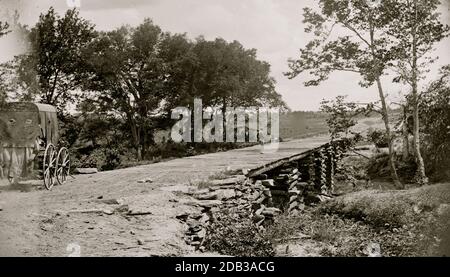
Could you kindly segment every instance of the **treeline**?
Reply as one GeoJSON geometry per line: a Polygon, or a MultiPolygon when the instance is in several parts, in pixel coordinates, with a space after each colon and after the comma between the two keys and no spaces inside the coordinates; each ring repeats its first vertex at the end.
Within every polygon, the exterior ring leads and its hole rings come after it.
{"type": "Polygon", "coordinates": [[[70,148],[81,142],[91,147],[84,155],[100,147],[106,151],[113,149],[123,149],[114,152],[116,156],[121,152],[131,150],[138,160],[152,158],[153,136],[156,130],[169,128],[174,123],[170,120],[170,110],[177,106],[193,106],[193,98],[201,98],[204,106],[224,107],[231,106],[256,106],[287,107],[275,89],[275,81],[270,75],[270,65],[266,62],[258,60],[256,49],[245,49],[238,41],[228,42],[223,39],[207,40],[203,36],[191,41],[185,34],[174,34],[164,31],[148,18],[137,27],[124,26],[108,32],[96,30],[94,25],[81,17],[76,9],[68,10],[62,18],[51,8],[41,15],[36,25],[30,28],[22,26],[29,41],[29,51],[2,65],[0,77],[1,101],[36,101],[56,106],[63,125],[63,139],[70,148]]]}

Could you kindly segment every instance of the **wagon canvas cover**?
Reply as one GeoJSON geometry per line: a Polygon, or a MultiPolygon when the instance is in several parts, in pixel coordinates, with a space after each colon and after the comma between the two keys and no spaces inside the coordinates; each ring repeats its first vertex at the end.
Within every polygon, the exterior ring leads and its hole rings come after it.
{"type": "Polygon", "coordinates": [[[43,104],[27,103],[22,103],[8,103],[0,107],[0,178],[21,176],[25,176],[31,171],[30,167],[39,147],[37,140],[39,138],[43,140],[47,143],[52,143],[56,144],[58,140],[58,124],[56,110],[53,106],[43,104]]]}

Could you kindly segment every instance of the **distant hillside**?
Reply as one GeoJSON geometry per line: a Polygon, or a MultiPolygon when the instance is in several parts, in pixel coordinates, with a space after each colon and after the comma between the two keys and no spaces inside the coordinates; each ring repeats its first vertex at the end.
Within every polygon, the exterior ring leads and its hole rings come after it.
{"type": "Polygon", "coordinates": [[[326,122],[327,115],[323,113],[319,112],[301,111],[296,111],[280,115],[280,137],[285,140],[288,139],[301,138],[307,136],[315,135],[328,132],[328,128],[326,122]]]}

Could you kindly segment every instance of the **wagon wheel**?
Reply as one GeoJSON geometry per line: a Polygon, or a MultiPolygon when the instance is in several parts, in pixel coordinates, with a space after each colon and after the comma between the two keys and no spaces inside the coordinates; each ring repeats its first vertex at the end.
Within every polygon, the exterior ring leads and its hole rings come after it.
{"type": "Polygon", "coordinates": [[[70,158],[68,149],[66,147],[62,147],[59,151],[56,160],[56,179],[59,185],[61,185],[65,183],[70,173],[70,158]]]}
{"type": "Polygon", "coordinates": [[[51,190],[53,186],[55,181],[56,165],[56,155],[55,146],[51,143],[46,146],[43,162],[43,179],[45,187],[49,190],[51,190]]]}

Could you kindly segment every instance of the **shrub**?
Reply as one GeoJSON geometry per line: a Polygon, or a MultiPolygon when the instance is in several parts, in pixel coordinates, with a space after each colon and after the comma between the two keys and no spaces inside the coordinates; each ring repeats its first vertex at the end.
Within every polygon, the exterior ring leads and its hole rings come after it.
{"type": "Polygon", "coordinates": [[[70,166],[73,168],[96,168],[103,171],[106,170],[111,170],[116,168],[121,165],[121,152],[119,149],[111,147],[112,148],[97,148],[93,150],[86,154],[82,154],[78,153],[78,155],[72,155],[71,160],[72,165],[70,166]]]}
{"type": "MultiPolygon", "coordinates": [[[[389,165],[389,155],[386,153],[381,153],[371,157],[366,166],[367,174],[371,179],[390,179],[391,177],[389,165]]],[[[401,181],[406,182],[413,182],[417,166],[412,156],[408,161],[403,161],[398,157],[396,157],[394,162],[397,170],[397,173],[401,181]]]]}
{"type": "Polygon", "coordinates": [[[242,214],[239,214],[229,210],[226,210],[215,213],[215,219],[212,224],[208,227],[208,233],[204,245],[206,249],[217,252],[221,254],[244,257],[271,257],[275,255],[274,248],[271,241],[264,236],[250,218],[250,213],[246,212],[242,214]]]}
{"type": "Polygon", "coordinates": [[[389,139],[385,131],[376,129],[372,131],[367,134],[368,141],[374,143],[376,147],[381,148],[388,147],[389,139]]]}

